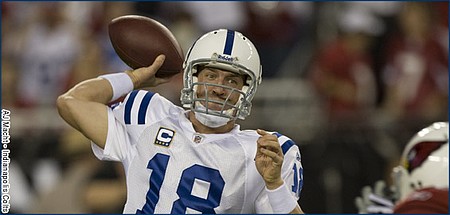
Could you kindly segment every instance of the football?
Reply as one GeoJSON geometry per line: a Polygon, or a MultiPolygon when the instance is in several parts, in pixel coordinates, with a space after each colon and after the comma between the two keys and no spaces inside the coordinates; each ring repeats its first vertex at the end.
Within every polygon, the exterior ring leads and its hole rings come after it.
{"type": "Polygon", "coordinates": [[[169,77],[181,72],[182,70],[184,58],[184,54],[181,47],[175,37],[167,27],[155,20],[144,16],[134,15],[126,15],[115,18],[109,23],[108,28],[109,37],[113,47],[118,56],[129,66],[133,69],[150,66],[158,55],[163,54],[166,56],[165,61],[161,67],[155,75],[158,77],[169,77]]]}

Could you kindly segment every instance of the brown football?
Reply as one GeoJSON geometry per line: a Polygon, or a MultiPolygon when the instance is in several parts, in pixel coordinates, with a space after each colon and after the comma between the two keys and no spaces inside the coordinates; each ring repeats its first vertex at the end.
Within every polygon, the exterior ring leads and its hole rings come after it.
{"type": "Polygon", "coordinates": [[[182,70],[184,58],[184,54],[181,47],[175,37],[167,27],[155,20],[144,16],[134,15],[126,15],[115,18],[109,23],[108,28],[110,40],[114,49],[120,58],[129,66],[134,69],[151,65],[155,59],[160,54],[164,54],[166,57],[165,61],[159,70],[156,74],[157,77],[168,77],[181,72],[182,70]]]}

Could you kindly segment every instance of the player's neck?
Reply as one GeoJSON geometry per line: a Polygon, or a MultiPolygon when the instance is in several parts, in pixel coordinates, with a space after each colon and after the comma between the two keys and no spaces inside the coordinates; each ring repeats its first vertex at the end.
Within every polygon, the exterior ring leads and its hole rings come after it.
{"type": "Polygon", "coordinates": [[[228,123],[223,126],[218,127],[216,128],[212,128],[204,125],[200,122],[198,121],[194,115],[194,112],[190,111],[188,117],[190,118],[189,119],[193,125],[194,129],[197,133],[210,134],[218,134],[230,132],[234,127],[235,125],[235,121],[233,120],[229,121],[228,123]]]}

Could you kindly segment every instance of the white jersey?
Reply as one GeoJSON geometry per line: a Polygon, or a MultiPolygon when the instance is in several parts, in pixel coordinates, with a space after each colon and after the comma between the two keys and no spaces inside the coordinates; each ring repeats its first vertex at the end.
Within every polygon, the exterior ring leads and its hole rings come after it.
{"type": "MultiPolygon", "coordinates": [[[[99,159],[118,161],[122,162],[125,170],[127,185],[127,200],[123,213],[166,213],[273,213],[265,189],[265,183],[257,171],[254,160],[259,135],[254,130],[241,131],[237,124],[231,132],[224,134],[197,134],[187,116],[187,111],[175,105],[158,94],[142,90],[129,93],[124,101],[117,106],[108,110],[108,131],[106,143],[104,150],[93,144],[94,153],[99,159]]],[[[303,182],[301,159],[299,149],[293,141],[282,135],[275,133],[277,135],[285,156],[282,168],[282,177],[294,196],[298,199],[303,182]]]]}

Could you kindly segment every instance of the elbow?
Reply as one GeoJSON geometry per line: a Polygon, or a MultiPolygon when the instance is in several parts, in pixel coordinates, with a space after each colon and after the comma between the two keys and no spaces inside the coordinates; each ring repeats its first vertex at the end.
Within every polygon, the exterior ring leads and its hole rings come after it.
{"type": "Polygon", "coordinates": [[[70,120],[72,117],[72,109],[74,98],[73,96],[67,94],[67,93],[62,95],[61,95],[57,98],[56,103],[56,107],[60,116],[66,121],[70,120]]]}
{"type": "Polygon", "coordinates": [[[68,109],[67,106],[68,108],[68,102],[69,104],[68,100],[71,98],[65,94],[63,94],[58,97],[56,101],[56,105],[57,109],[61,116],[61,112],[68,109]]]}
{"type": "Polygon", "coordinates": [[[79,129],[77,121],[75,116],[74,109],[75,103],[75,98],[71,96],[66,93],[66,94],[61,95],[57,98],[56,103],[57,110],[62,119],[67,122],[67,123],[73,127],[78,130],[79,129]]]}

